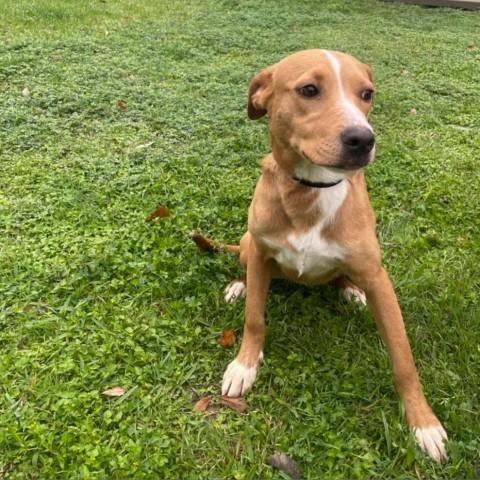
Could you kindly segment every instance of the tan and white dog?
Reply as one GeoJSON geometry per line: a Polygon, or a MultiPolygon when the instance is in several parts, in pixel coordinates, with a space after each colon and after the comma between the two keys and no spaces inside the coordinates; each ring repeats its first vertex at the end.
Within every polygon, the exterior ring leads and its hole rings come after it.
{"type": "Polygon", "coordinates": [[[363,170],[374,158],[374,135],[367,118],[372,105],[374,87],[370,68],[351,56],[340,52],[324,50],[305,50],[289,56],[255,76],[251,82],[249,92],[248,115],[253,121],[267,114],[271,140],[272,152],[263,159],[262,170],[249,211],[248,229],[238,246],[215,244],[195,233],[192,237],[203,250],[213,250],[217,247],[240,253],[240,261],[246,272],[246,278],[235,280],[227,287],[225,299],[230,302],[246,295],[246,316],[243,340],[237,357],[228,367],[223,377],[222,394],[232,396],[241,396],[254,382],[263,351],[265,332],[264,310],[271,279],[284,278],[300,283],[314,285],[333,281],[349,296],[366,304],[372,313],[391,358],[395,385],[402,398],[408,423],[413,428],[419,446],[435,461],[446,459],[444,442],[447,438],[445,431],[428,404],[421,388],[396,296],[388,276],[382,265],[379,247],[375,232],[375,217],[368,197],[363,170]]]}

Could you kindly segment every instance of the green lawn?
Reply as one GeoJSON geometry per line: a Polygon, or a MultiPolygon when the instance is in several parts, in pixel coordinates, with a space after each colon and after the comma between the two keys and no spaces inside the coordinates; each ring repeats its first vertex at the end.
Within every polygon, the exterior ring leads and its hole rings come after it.
{"type": "Polygon", "coordinates": [[[303,478],[479,478],[480,470],[479,372],[480,183],[480,13],[373,1],[263,1],[45,0],[1,0],[0,19],[0,478],[23,479],[288,478],[265,463],[273,451],[284,451],[300,465],[303,478]],[[192,409],[198,397],[219,394],[222,373],[239,348],[224,349],[217,342],[222,329],[242,330],[244,303],[224,304],[222,287],[240,272],[235,255],[204,256],[186,236],[191,229],[234,244],[246,227],[247,210],[259,169],[259,160],[269,150],[266,121],[250,122],[246,117],[246,92],[252,75],[295,50],[316,47],[337,49],[354,54],[374,68],[377,92],[371,120],[377,135],[377,160],[367,171],[370,196],[376,211],[385,264],[395,285],[425,392],[450,436],[448,464],[436,465],[419,452],[408,432],[391,377],[388,357],[368,311],[344,301],[334,288],[313,289],[285,283],[274,284],[269,295],[266,358],[254,388],[247,394],[248,410],[243,415],[223,408],[213,417],[192,409]],[[171,216],[146,223],[144,219],[159,206],[169,207],[171,216]],[[117,385],[126,388],[125,396],[105,399],[100,392],[117,385]]]}

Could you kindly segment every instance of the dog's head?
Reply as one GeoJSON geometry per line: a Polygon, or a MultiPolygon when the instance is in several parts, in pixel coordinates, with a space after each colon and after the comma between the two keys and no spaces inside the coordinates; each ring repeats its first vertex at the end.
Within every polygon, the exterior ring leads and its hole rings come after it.
{"type": "Polygon", "coordinates": [[[341,180],[371,162],[374,156],[374,134],[367,118],[372,105],[374,88],[370,68],[353,57],[343,53],[324,50],[305,50],[289,56],[255,76],[251,82],[249,91],[248,114],[252,120],[268,115],[273,152],[277,162],[291,174],[297,177],[314,182],[329,182],[341,180]]]}

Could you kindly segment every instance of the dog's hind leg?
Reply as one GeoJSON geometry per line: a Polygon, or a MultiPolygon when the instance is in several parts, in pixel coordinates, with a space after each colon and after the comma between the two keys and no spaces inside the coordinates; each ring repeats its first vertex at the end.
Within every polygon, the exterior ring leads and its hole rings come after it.
{"type": "Polygon", "coordinates": [[[239,298],[245,298],[247,289],[246,288],[246,276],[233,280],[227,285],[224,292],[225,294],[224,298],[227,303],[233,303],[239,298]]]}
{"type": "MultiPolygon", "coordinates": [[[[225,289],[225,296],[224,298],[227,303],[234,303],[239,298],[245,298],[247,293],[247,276],[245,272],[245,275],[230,282],[225,289]]],[[[250,233],[246,232],[243,236],[240,242],[240,264],[246,273],[250,246],[250,233]]],[[[270,266],[271,279],[280,279],[285,278],[276,263],[272,263],[270,266]]]]}
{"type": "MultiPolygon", "coordinates": [[[[233,280],[229,283],[225,289],[225,294],[224,298],[227,303],[233,303],[239,298],[245,298],[247,290],[246,283],[246,273],[244,276],[233,280]]],[[[246,272],[247,263],[248,259],[248,254],[250,242],[250,235],[247,231],[243,236],[240,242],[239,252],[240,254],[240,262],[245,272],[246,272]]]]}
{"type": "Polygon", "coordinates": [[[366,305],[366,296],[363,290],[360,289],[350,281],[348,280],[346,276],[342,275],[331,282],[338,288],[341,289],[343,294],[347,300],[351,300],[361,304],[366,305]]]}

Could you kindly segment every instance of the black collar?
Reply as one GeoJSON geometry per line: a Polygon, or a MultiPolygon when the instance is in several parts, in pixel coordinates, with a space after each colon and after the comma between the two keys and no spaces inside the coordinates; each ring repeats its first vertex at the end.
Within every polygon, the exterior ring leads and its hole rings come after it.
{"type": "Polygon", "coordinates": [[[300,179],[296,177],[293,177],[293,179],[302,185],[309,187],[316,188],[328,188],[337,185],[343,181],[343,179],[338,181],[329,183],[317,182],[311,182],[307,180],[303,179],[300,179]]]}

